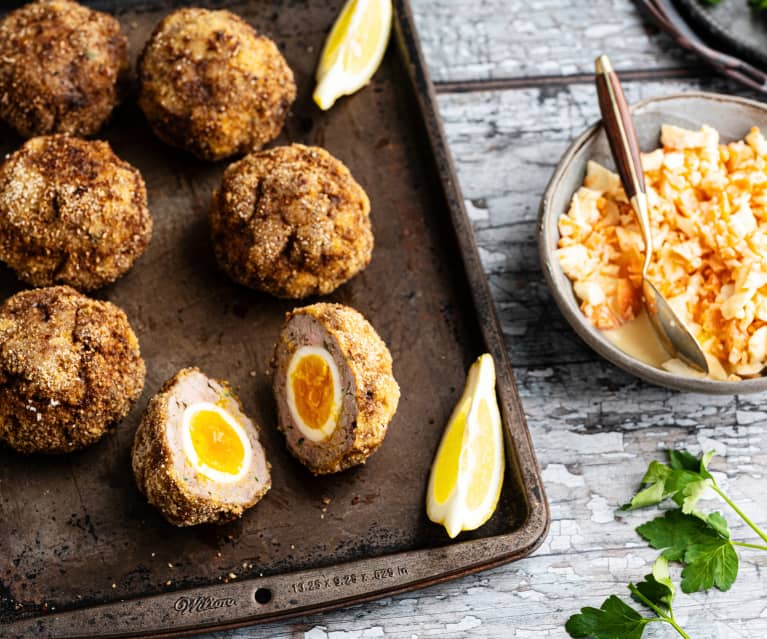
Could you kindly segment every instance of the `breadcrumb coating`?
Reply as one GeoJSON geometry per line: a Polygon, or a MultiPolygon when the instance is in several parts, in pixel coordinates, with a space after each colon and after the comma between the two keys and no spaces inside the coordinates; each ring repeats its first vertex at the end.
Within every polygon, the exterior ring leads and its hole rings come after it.
{"type": "Polygon", "coordinates": [[[146,248],[151,237],[152,221],[148,208],[145,184],[138,170],[116,156],[108,143],[58,135],[32,138],[0,165],[0,259],[17,272],[20,278],[35,286],[67,284],[84,291],[96,289],[114,281],[129,270],[146,248]]]}
{"type": "Polygon", "coordinates": [[[260,148],[279,134],[296,95],[293,74],[274,42],[258,33],[241,18],[226,10],[213,11],[196,8],[179,9],[165,17],[155,29],[140,58],[138,68],[140,87],[139,104],[157,136],[168,144],[188,150],[201,159],[216,160],[260,148]]]}
{"type": "Polygon", "coordinates": [[[137,338],[122,310],[110,302],[93,300],[64,285],[19,292],[0,305],[0,440],[21,453],[65,453],[80,449],[94,443],[126,416],[142,392],[145,375],[145,365],[141,357],[137,338]]]}
{"type": "Polygon", "coordinates": [[[0,117],[25,137],[55,133],[87,136],[98,131],[124,95],[129,74],[129,64],[127,39],[116,18],[67,0],[40,0],[26,5],[8,14],[0,23],[0,117]]]}
{"type": "Polygon", "coordinates": [[[237,282],[282,298],[299,298],[330,293],[365,268],[371,260],[374,241],[369,215],[370,203],[366,193],[354,179],[346,166],[322,148],[293,144],[250,154],[226,169],[221,186],[213,195],[210,217],[213,244],[219,266],[237,282]]]}

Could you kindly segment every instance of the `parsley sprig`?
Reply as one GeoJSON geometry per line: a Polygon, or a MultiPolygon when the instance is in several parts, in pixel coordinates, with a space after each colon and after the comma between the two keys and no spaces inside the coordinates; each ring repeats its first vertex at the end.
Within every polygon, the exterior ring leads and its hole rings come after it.
{"type": "Polygon", "coordinates": [[[739,566],[738,547],[767,552],[767,545],[733,540],[728,522],[720,512],[706,513],[698,508],[699,500],[709,491],[713,491],[766,543],[767,534],[754,523],[720,487],[708,468],[714,453],[710,452],[698,457],[686,451],[668,451],[668,463],[652,461],[642,479],[640,489],[622,510],[633,510],[658,505],[669,500],[677,506],[637,528],[638,534],[654,548],[662,551],[650,574],[641,583],[628,585],[632,598],[654,612],[656,616],[644,616],[613,594],[599,608],[586,607],[567,621],[566,628],[571,637],[602,639],[640,639],[647,625],[656,622],[665,623],[673,627],[680,636],[690,639],[674,618],[672,604],[676,590],[669,574],[669,561],[682,563],[681,590],[687,594],[715,588],[727,591],[737,578],[739,566]]]}
{"type": "MultiPolygon", "coordinates": [[[[698,502],[705,492],[710,489],[720,497],[763,541],[767,543],[767,533],[757,526],[720,487],[708,469],[709,464],[715,453],[711,451],[699,457],[685,451],[673,451],[668,451],[668,465],[655,460],[651,463],[641,483],[643,487],[622,510],[631,510],[659,504],[669,499],[681,507],[681,511],[671,511],[665,515],[689,530],[695,529],[695,534],[688,538],[692,545],[698,544],[711,545],[707,542],[717,536],[728,541],[729,545],[767,551],[767,545],[758,544],[730,540],[730,531],[725,518],[718,512],[707,514],[696,509],[698,502]]],[[[639,526],[638,532],[656,548],[665,547],[655,545],[649,535],[653,535],[657,529],[663,529],[662,523],[652,527],[639,526]]],[[[723,547],[728,544],[717,543],[723,547]]]]}
{"type": "Polygon", "coordinates": [[[615,595],[608,597],[599,608],[588,607],[581,609],[580,613],[572,616],[566,624],[566,631],[574,638],[593,637],[597,639],[640,639],[647,625],[656,622],[666,623],[674,628],[681,637],[690,639],[689,635],[679,626],[674,617],[672,604],[675,596],[675,587],[670,577],[668,560],[661,555],[655,563],[651,574],[646,575],[643,582],[628,585],[632,598],[654,612],[657,616],[651,617],[644,616],[615,595]]]}

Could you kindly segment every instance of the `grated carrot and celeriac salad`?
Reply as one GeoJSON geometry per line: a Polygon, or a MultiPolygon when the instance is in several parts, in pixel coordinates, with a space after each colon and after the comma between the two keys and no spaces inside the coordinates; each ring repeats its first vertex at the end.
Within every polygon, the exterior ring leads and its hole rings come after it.
{"type": "MultiPolygon", "coordinates": [[[[661,148],[642,155],[655,249],[648,276],[698,338],[709,360],[711,378],[735,379],[758,376],[767,364],[767,141],[756,127],[742,141],[720,144],[718,131],[706,126],[695,132],[664,124],[661,130],[661,148]]],[[[589,162],[583,186],[573,196],[569,210],[559,220],[560,237],[557,254],[564,272],[571,280],[582,310],[593,325],[604,330],[619,328],[635,320],[642,311],[641,284],[644,244],[637,221],[621,185],[619,176],[595,162],[589,162]]],[[[662,366],[677,371],[680,362],[671,359],[662,366]]]]}

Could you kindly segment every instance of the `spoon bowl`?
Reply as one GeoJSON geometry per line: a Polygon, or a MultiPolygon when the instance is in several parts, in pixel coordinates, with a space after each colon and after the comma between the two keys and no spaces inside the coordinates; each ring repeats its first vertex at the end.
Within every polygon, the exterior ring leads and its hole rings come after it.
{"type": "Polygon", "coordinates": [[[673,353],[686,364],[698,370],[708,373],[708,365],[705,355],[696,339],[687,328],[679,319],[668,302],[647,277],[643,277],[642,288],[645,308],[651,323],[663,346],[668,352],[673,353]]]}
{"type": "Polygon", "coordinates": [[[595,62],[597,92],[606,135],[626,194],[638,219],[645,246],[645,257],[642,273],[643,302],[651,323],[661,342],[668,351],[688,365],[708,375],[709,369],[705,354],[698,341],[648,278],[648,270],[653,254],[653,242],[643,170],[637,137],[630,111],[618,77],[607,56],[601,55],[595,62]]]}

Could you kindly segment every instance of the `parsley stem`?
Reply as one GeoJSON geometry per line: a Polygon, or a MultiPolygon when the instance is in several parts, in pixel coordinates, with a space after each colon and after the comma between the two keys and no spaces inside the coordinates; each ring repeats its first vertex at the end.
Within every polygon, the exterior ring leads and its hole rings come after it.
{"type": "Polygon", "coordinates": [[[673,618],[668,618],[667,620],[670,625],[685,639],[691,639],[689,635],[679,626],[673,618]]]}
{"type": "Polygon", "coordinates": [[[656,613],[661,621],[670,621],[672,618],[665,614],[659,607],[654,604],[646,597],[642,593],[634,584],[630,584],[629,589],[633,596],[643,603],[645,605],[656,613]]]}
{"type": "Polygon", "coordinates": [[[767,551],[767,546],[762,545],[743,542],[739,542],[737,541],[731,540],[731,543],[736,546],[747,548],[760,550],[767,551]]]}
{"type": "Polygon", "coordinates": [[[715,482],[712,482],[712,488],[741,518],[761,539],[767,542],[767,534],[754,524],[736,504],[723,492],[715,482]]]}
{"type": "Polygon", "coordinates": [[[685,639],[691,639],[691,637],[678,625],[673,616],[673,612],[669,606],[669,615],[665,614],[660,608],[651,602],[648,598],[644,596],[634,584],[630,584],[629,589],[633,596],[651,609],[658,615],[658,618],[646,620],[649,622],[661,621],[669,624],[685,639]]]}

